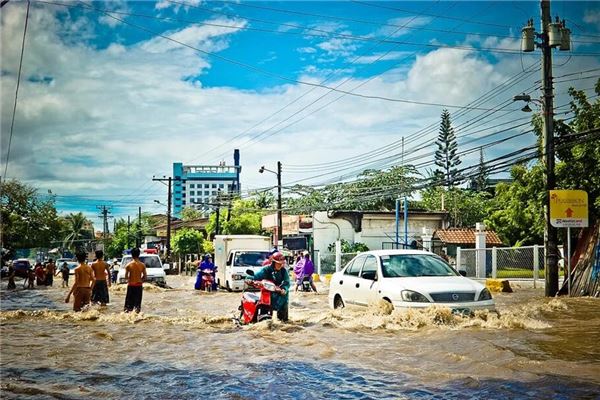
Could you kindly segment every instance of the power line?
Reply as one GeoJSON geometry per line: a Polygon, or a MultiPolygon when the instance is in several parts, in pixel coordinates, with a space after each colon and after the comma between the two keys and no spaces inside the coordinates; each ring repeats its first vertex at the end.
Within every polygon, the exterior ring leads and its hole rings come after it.
{"type": "Polygon", "coordinates": [[[28,24],[28,19],[30,8],[30,1],[27,1],[27,4],[22,41],[20,57],[16,86],[14,102],[9,136],[9,140],[7,148],[7,153],[5,167],[3,176],[3,180],[6,180],[7,172],[10,156],[11,145],[12,141],[14,126],[16,111],[18,101],[18,97],[22,67],[26,36],[28,24]]]}

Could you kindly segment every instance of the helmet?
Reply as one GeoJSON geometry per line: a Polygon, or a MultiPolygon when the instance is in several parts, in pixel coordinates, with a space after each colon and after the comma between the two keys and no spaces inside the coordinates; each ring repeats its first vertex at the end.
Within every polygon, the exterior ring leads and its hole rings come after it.
{"type": "Polygon", "coordinates": [[[285,262],[285,258],[283,254],[279,252],[275,252],[271,257],[271,260],[279,264],[284,264],[285,262]]]}

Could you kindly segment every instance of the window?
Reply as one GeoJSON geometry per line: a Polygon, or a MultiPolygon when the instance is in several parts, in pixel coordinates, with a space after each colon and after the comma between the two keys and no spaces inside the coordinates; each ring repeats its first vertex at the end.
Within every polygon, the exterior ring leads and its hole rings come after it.
{"type": "Polygon", "coordinates": [[[208,191],[204,191],[204,195],[207,196],[211,195],[210,194],[210,192],[208,191]]]}
{"type": "Polygon", "coordinates": [[[374,257],[376,256],[368,255],[364,263],[361,274],[361,278],[370,280],[374,280],[377,275],[377,259],[374,257]]]}
{"type": "Polygon", "coordinates": [[[195,191],[190,191],[190,196],[194,196],[195,195],[195,191]]]}
{"type": "Polygon", "coordinates": [[[195,188],[195,184],[190,184],[190,188],[195,188]]]}
{"type": "Polygon", "coordinates": [[[210,185],[208,184],[204,184],[204,188],[206,189],[210,187],[210,185]]]}
{"type": "Polygon", "coordinates": [[[365,258],[364,256],[361,256],[356,258],[349,264],[348,265],[344,271],[344,274],[347,275],[358,276],[361,268],[364,262],[365,258]]]}
{"type": "Polygon", "coordinates": [[[382,261],[382,273],[384,277],[406,277],[429,276],[455,276],[459,274],[456,271],[437,256],[416,254],[414,255],[385,255],[381,257],[382,261]]]}
{"type": "Polygon", "coordinates": [[[224,184],[219,184],[219,188],[222,189],[224,188],[224,184]]]}
{"type": "Polygon", "coordinates": [[[217,195],[217,191],[212,191],[212,195],[215,196],[217,195]]]}
{"type": "Polygon", "coordinates": [[[215,189],[217,188],[217,184],[212,184],[212,188],[215,189]]]}

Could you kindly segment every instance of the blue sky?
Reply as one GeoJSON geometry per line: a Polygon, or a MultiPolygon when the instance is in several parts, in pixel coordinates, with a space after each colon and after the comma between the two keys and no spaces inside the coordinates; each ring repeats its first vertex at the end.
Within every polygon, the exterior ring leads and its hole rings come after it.
{"type": "MultiPolygon", "coordinates": [[[[166,187],[151,180],[153,175],[170,175],[172,162],[211,164],[224,160],[231,164],[233,148],[241,148],[243,188],[250,189],[274,185],[273,176],[257,174],[261,164],[274,167],[277,161],[284,163],[283,185],[298,181],[315,185],[347,178],[364,168],[384,168],[399,162],[399,155],[379,162],[369,162],[401,151],[392,144],[406,137],[407,159],[415,163],[430,162],[440,113],[445,106],[450,107],[462,151],[522,132],[517,125],[529,118],[514,105],[503,104],[515,94],[528,90],[537,98],[539,50],[526,55],[518,52],[520,29],[530,17],[539,29],[539,3],[502,1],[339,2],[211,2],[168,0],[156,2],[49,2],[32,2],[7,178],[21,179],[57,196],[57,206],[62,212],[83,211],[98,224],[96,205],[111,205],[115,216],[136,215],[138,205],[148,212],[165,212],[154,200],[166,201],[166,187]],[[504,83],[504,90],[495,92],[472,110],[459,109],[504,83]],[[306,83],[335,87],[342,92],[311,86],[306,83]]],[[[573,35],[572,52],[555,52],[556,105],[567,104],[566,90],[572,85],[591,94],[600,63],[600,5],[596,2],[552,2],[552,14],[565,19],[573,35]]],[[[0,63],[2,171],[5,165],[26,3],[11,0],[1,11],[2,57],[0,63]]],[[[484,149],[488,160],[534,143],[533,133],[484,149]]],[[[478,162],[478,151],[463,155],[463,166],[478,162]]]]}

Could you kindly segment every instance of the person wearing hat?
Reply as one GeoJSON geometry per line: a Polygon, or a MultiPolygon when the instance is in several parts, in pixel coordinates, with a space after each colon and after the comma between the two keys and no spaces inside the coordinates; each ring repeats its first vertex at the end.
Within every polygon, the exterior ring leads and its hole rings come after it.
{"type": "Polygon", "coordinates": [[[277,310],[277,318],[283,322],[288,322],[288,304],[290,281],[288,272],[285,267],[285,258],[281,252],[274,252],[270,258],[271,264],[264,267],[253,275],[248,277],[247,279],[256,280],[261,280],[265,279],[274,282],[279,288],[279,292],[271,292],[271,303],[273,310],[277,310]]]}

